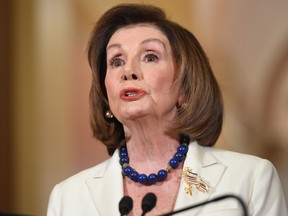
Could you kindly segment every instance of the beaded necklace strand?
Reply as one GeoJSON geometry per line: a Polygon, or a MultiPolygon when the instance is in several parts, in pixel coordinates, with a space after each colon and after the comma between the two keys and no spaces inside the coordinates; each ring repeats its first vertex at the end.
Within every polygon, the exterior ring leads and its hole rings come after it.
{"type": "Polygon", "coordinates": [[[167,177],[168,173],[172,169],[176,169],[179,165],[185,158],[188,150],[188,145],[190,141],[190,140],[189,136],[185,135],[181,135],[180,138],[180,145],[177,149],[176,153],[174,155],[170,160],[166,169],[161,169],[156,173],[158,174],[152,173],[148,175],[144,174],[140,174],[129,165],[129,161],[128,152],[126,146],[126,145],[121,147],[119,153],[120,160],[120,164],[122,167],[122,171],[125,176],[129,177],[132,181],[142,183],[140,184],[147,185],[151,185],[164,181],[167,177]]]}

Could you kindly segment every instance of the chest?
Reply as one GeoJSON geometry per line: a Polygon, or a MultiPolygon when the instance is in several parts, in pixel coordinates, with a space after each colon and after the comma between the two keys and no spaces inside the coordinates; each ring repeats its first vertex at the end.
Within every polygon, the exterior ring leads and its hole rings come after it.
{"type": "Polygon", "coordinates": [[[133,182],[129,180],[125,180],[124,183],[124,194],[130,196],[133,200],[133,207],[132,212],[128,215],[130,216],[134,216],[141,215],[142,213],[142,200],[144,196],[148,193],[153,193],[155,194],[157,199],[156,204],[156,205],[151,211],[146,214],[147,216],[152,215],[157,215],[165,213],[174,209],[175,204],[177,197],[179,187],[179,183],[180,179],[176,179],[176,180],[160,183],[155,184],[157,185],[152,185],[148,186],[133,182]]]}

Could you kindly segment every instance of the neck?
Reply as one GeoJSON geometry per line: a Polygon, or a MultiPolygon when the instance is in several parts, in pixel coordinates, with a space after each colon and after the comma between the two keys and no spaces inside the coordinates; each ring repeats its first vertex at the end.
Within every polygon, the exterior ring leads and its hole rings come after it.
{"type": "Polygon", "coordinates": [[[130,165],[136,169],[142,172],[152,172],[159,169],[167,167],[167,163],[175,153],[175,152],[179,145],[179,136],[166,134],[164,132],[147,130],[149,131],[140,130],[140,132],[130,133],[126,138],[126,142],[127,150],[129,154],[130,161],[130,165]]]}
{"type": "MultiPolygon", "coordinates": [[[[172,158],[170,159],[165,168],[162,167],[157,173],[155,168],[159,166],[163,166],[162,163],[164,157],[160,155],[159,159],[155,160],[151,160],[147,159],[142,162],[142,156],[140,161],[140,163],[135,163],[133,169],[132,167],[131,160],[129,160],[129,156],[127,149],[127,145],[120,148],[119,156],[120,158],[120,163],[122,167],[124,175],[129,177],[132,180],[138,182],[142,184],[154,184],[158,182],[164,181],[167,177],[168,172],[172,169],[177,169],[179,165],[185,158],[188,150],[189,138],[188,136],[182,135],[180,141],[181,145],[178,147],[176,153],[172,154],[172,158]],[[136,164],[140,165],[139,167],[145,172],[149,171],[152,173],[147,176],[144,172],[139,174],[139,170],[134,169],[136,164]]],[[[133,157],[139,162],[139,158],[133,157]]],[[[141,154],[145,156],[147,154],[143,153],[141,154]]]]}

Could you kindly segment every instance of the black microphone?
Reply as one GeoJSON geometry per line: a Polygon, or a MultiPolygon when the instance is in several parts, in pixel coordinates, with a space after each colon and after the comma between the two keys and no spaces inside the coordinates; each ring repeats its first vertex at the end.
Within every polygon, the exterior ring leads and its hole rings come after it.
{"type": "Polygon", "coordinates": [[[220,196],[205,202],[203,202],[190,206],[174,211],[169,212],[161,215],[159,216],[168,216],[172,215],[185,211],[201,206],[214,202],[216,202],[224,199],[233,198],[237,200],[240,204],[242,208],[243,212],[243,216],[248,216],[248,213],[247,208],[244,202],[240,197],[233,195],[227,194],[229,195],[226,195],[220,196]]]}
{"type": "Polygon", "coordinates": [[[132,198],[128,196],[125,196],[120,200],[119,205],[119,211],[121,215],[122,216],[126,215],[132,210],[133,206],[133,202],[132,198]]]}
{"type": "Polygon", "coordinates": [[[153,193],[148,193],[143,197],[142,202],[142,216],[143,216],[148,212],[150,211],[155,207],[157,199],[156,195],[153,193]]]}

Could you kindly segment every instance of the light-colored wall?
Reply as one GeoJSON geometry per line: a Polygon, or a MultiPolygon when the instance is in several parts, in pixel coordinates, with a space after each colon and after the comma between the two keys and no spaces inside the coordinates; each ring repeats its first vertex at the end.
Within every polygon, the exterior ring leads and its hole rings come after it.
{"type": "Polygon", "coordinates": [[[287,61],[288,37],[288,2],[284,0],[266,1],[233,0],[229,1],[220,0],[216,1],[187,0],[177,1],[139,1],[45,0],[32,0],[28,1],[14,0],[15,13],[14,28],[15,48],[14,103],[15,164],[14,171],[16,175],[14,201],[14,211],[28,214],[45,215],[49,194],[53,186],[60,181],[77,172],[98,163],[108,157],[105,148],[92,138],[89,126],[89,111],[88,98],[91,74],[86,59],[86,44],[94,24],[100,15],[113,5],[122,2],[141,2],[154,4],[165,9],[169,17],[190,29],[199,39],[207,53],[223,92],[226,112],[223,132],[216,146],[259,155],[268,158],[273,161],[281,175],[287,195],[288,165],[286,154],[288,150],[288,111],[287,107],[288,89],[287,61]]]}

